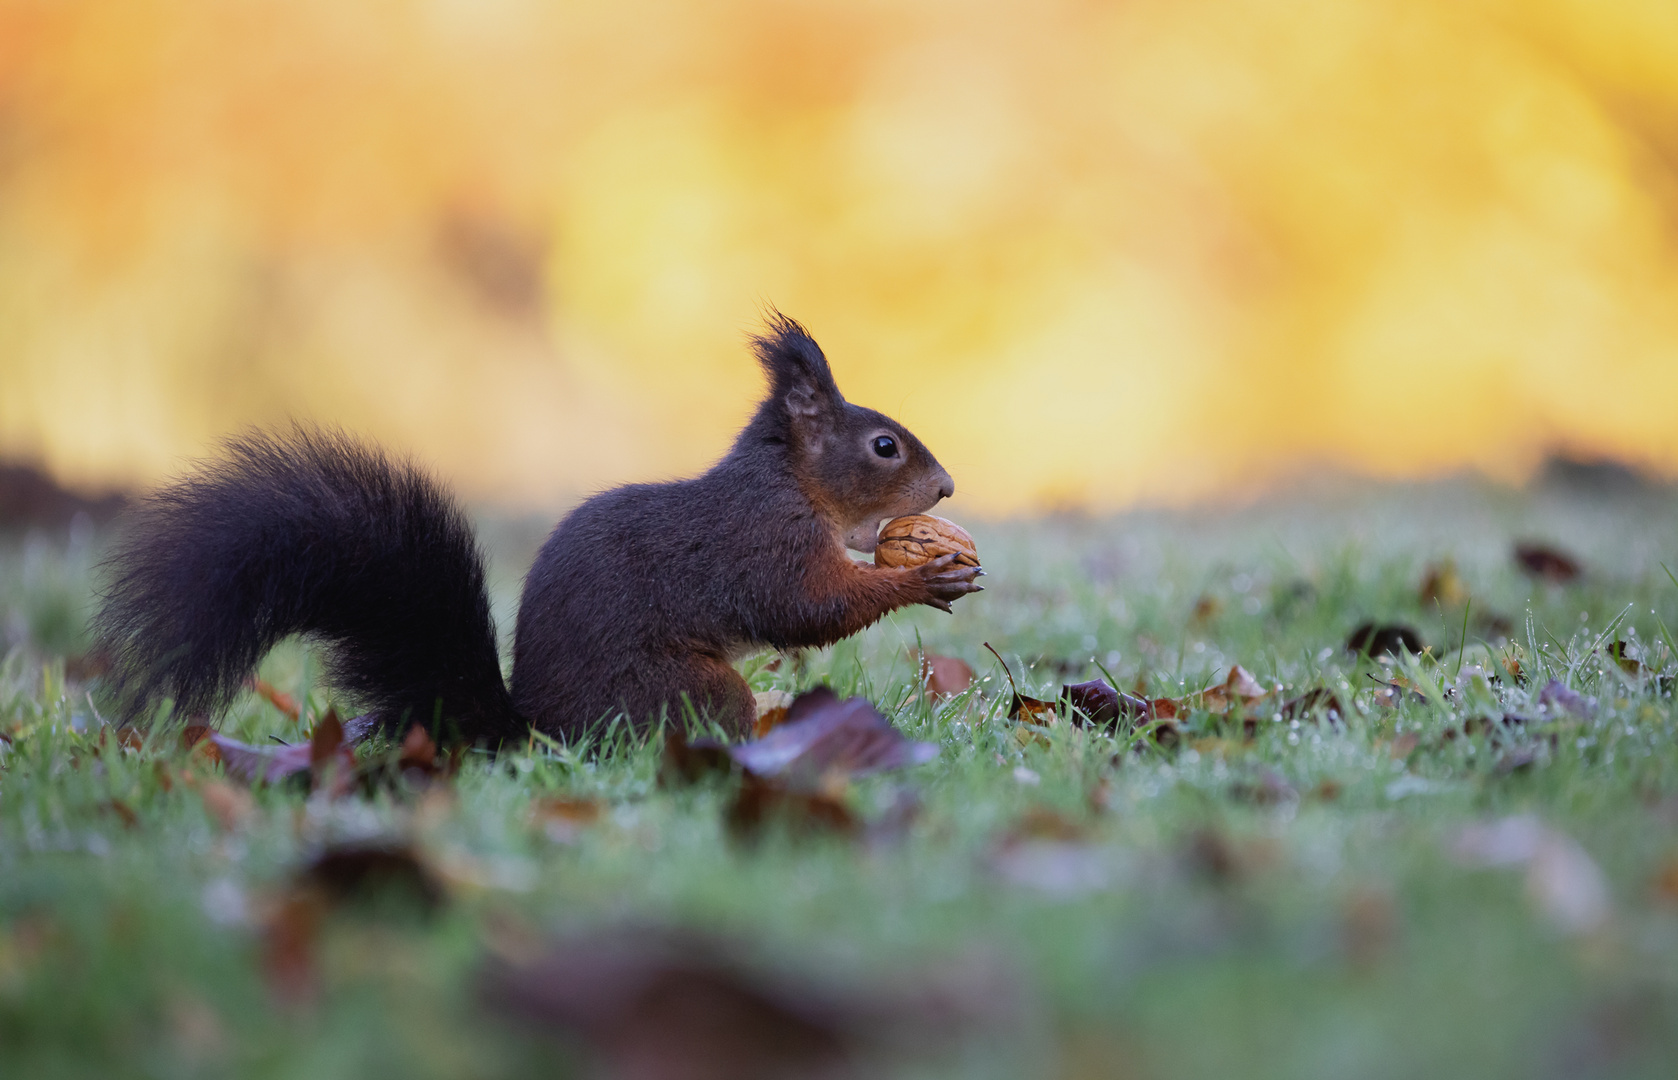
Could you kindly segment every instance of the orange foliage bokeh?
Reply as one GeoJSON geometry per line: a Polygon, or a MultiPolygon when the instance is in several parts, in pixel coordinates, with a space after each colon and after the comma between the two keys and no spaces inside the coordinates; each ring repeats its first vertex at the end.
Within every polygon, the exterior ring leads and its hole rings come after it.
{"type": "Polygon", "coordinates": [[[957,476],[960,504],[987,512],[1211,497],[1319,466],[1394,477],[1476,468],[1515,478],[1555,445],[1678,471],[1678,5],[1630,0],[1191,0],[1031,4],[817,0],[648,0],[550,5],[521,0],[0,1],[0,454],[38,457],[72,483],[150,483],[234,428],[307,415],[410,449],[474,497],[548,508],[609,483],[695,472],[722,452],[760,385],[742,342],[766,303],[808,322],[828,351],[846,394],[909,423],[957,476]]]}

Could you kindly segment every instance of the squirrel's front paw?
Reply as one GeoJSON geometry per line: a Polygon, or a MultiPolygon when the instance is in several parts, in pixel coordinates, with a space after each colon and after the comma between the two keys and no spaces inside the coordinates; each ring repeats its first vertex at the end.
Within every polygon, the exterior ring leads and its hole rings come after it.
{"type": "Polygon", "coordinates": [[[921,602],[948,612],[952,611],[951,602],[967,594],[983,591],[983,587],[976,583],[976,578],[985,575],[981,567],[956,564],[960,553],[951,553],[936,558],[916,568],[915,572],[927,594],[921,602]]]}

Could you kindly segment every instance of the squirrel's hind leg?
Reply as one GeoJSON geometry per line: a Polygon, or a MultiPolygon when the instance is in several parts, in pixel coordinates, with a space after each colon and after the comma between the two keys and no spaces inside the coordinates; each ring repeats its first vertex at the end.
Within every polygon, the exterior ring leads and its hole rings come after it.
{"type": "Polygon", "coordinates": [[[755,700],[749,686],[732,665],[720,657],[699,653],[670,655],[659,666],[658,677],[655,682],[671,717],[686,722],[688,702],[704,718],[715,722],[732,737],[750,737],[756,718],[755,700]]]}

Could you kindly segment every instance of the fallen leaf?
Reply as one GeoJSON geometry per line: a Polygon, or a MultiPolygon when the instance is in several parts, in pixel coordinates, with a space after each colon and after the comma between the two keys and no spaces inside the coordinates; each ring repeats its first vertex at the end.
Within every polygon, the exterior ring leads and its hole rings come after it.
{"type": "Polygon", "coordinates": [[[1017,722],[1042,726],[1053,726],[1058,718],[1055,705],[1051,702],[1026,696],[1020,694],[1009,667],[996,650],[987,642],[982,645],[995,656],[1003,668],[1010,685],[1012,696],[1009,708],[1009,717],[1017,722]]]}
{"type": "Polygon", "coordinates": [[[919,667],[919,678],[928,696],[934,699],[953,696],[966,690],[971,685],[974,675],[973,669],[964,660],[923,651],[918,657],[919,667]]]}
{"type": "Polygon", "coordinates": [[[402,741],[400,750],[399,765],[403,770],[414,769],[427,773],[437,772],[437,747],[426,730],[422,725],[414,724],[402,741]]]}
{"type": "Polygon", "coordinates": [[[794,696],[785,690],[768,690],[754,693],[755,715],[753,734],[755,738],[760,738],[786,721],[794,696]]]}
{"type": "Polygon", "coordinates": [[[1280,709],[1283,720],[1306,719],[1321,716],[1336,725],[1346,717],[1346,711],[1337,695],[1326,687],[1317,687],[1285,702],[1280,709]]]}
{"type": "Polygon", "coordinates": [[[555,843],[573,843],[585,828],[599,822],[603,812],[602,804],[597,799],[554,796],[547,796],[534,801],[530,812],[532,821],[555,843]]]}
{"type": "Polygon", "coordinates": [[[102,749],[112,740],[114,731],[114,740],[118,746],[125,750],[139,751],[145,746],[145,738],[139,731],[129,726],[112,727],[108,726],[100,729],[97,745],[102,749]]]}
{"type": "Polygon", "coordinates": [[[751,773],[761,777],[782,776],[805,783],[832,776],[854,777],[925,764],[940,753],[937,744],[909,740],[865,699],[858,697],[841,701],[829,688],[819,687],[799,696],[790,706],[787,721],[761,739],[727,748],[729,755],[751,773]]]}
{"type": "Polygon", "coordinates": [[[249,784],[260,782],[275,783],[308,770],[311,762],[312,750],[310,744],[276,744],[272,746],[253,746],[213,732],[207,737],[217,751],[227,773],[249,784]]]}
{"type": "Polygon", "coordinates": [[[1401,680],[1388,681],[1375,680],[1378,689],[1374,692],[1374,700],[1377,705],[1387,708],[1396,708],[1403,704],[1427,704],[1428,699],[1418,691],[1401,680]]]}
{"type": "Polygon", "coordinates": [[[1342,942],[1349,962],[1356,968],[1369,969],[1390,951],[1397,928],[1397,907],[1390,890],[1364,886],[1353,889],[1343,900],[1341,906],[1342,942]]]}
{"type": "Polygon", "coordinates": [[[317,958],[319,935],[326,907],[318,895],[308,892],[291,892],[282,897],[267,913],[262,930],[262,971],[271,989],[282,1003],[293,1006],[301,1005],[315,997],[318,990],[317,958]]]}
{"type": "Polygon", "coordinates": [[[1540,692],[1538,700],[1540,705],[1552,711],[1561,711],[1582,719],[1588,719],[1595,714],[1594,699],[1588,699],[1555,679],[1551,679],[1540,692]]]}
{"type": "Polygon", "coordinates": [[[632,927],[615,930],[594,930],[554,942],[528,963],[494,962],[480,978],[481,993],[492,1012],[517,1018],[545,1034],[580,1040],[602,1062],[602,1074],[632,1080],[732,1080],[896,1074],[876,1059],[882,1051],[903,1050],[923,1054],[927,1047],[977,1023],[993,1030],[1010,1024],[1018,1010],[1010,990],[1018,980],[964,968],[940,984],[921,978],[899,976],[887,984],[843,989],[772,971],[743,957],[743,950],[731,942],[690,932],[632,927]]]}
{"type": "Polygon", "coordinates": [[[1175,719],[1183,709],[1177,700],[1169,698],[1157,698],[1149,701],[1149,708],[1157,720],[1175,719]]]}
{"type": "Polygon", "coordinates": [[[1367,622],[1354,629],[1348,638],[1345,647],[1347,652],[1374,657],[1388,655],[1396,657],[1403,652],[1420,655],[1427,650],[1418,632],[1403,624],[1381,624],[1367,622]]]}
{"type": "Polygon", "coordinates": [[[1670,905],[1678,905],[1678,857],[1668,857],[1655,874],[1651,884],[1654,897],[1660,902],[1670,905]]]}
{"type": "Polygon", "coordinates": [[[1191,612],[1191,620],[1198,623],[1204,623],[1213,619],[1220,614],[1223,608],[1222,602],[1216,597],[1209,594],[1202,594],[1196,601],[1191,612]]]}
{"type": "Polygon", "coordinates": [[[1074,821],[1058,811],[1045,806],[1033,806],[1025,811],[1002,835],[998,843],[1004,847],[1032,841],[1075,842],[1087,840],[1090,830],[1086,824],[1074,821]]]}
{"type": "Polygon", "coordinates": [[[329,845],[301,868],[294,878],[299,887],[317,889],[332,906],[384,906],[392,903],[427,914],[438,908],[445,899],[444,889],[438,878],[410,846],[376,842],[329,845]]]}
{"type": "Polygon", "coordinates": [[[247,682],[247,686],[295,723],[301,721],[301,709],[296,699],[291,695],[279,690],[264,680],[253,676],[247,682]]]}
{"type": "Polygon", "coordinates": [[[731,836],[740,841],[751,842],[759,838],[771,827],[778,826],[795,835],[830,835],[849,838],[858,835],[861,823],[843,802],[828,793],[795,789],[783,783],[747,772],[735,797],[725,812],[725,824],[731,836]]]}
{"type": "Polygon", "coordinates": [[[1418,594],[1419,601],[1425,606],[1439,605],[1449,607],[1460,605],[1468,599],[1468,590],[1451,559],[1444,559],[1427,567],[1418,594]]]}
{"type": "Polygon", "coordinates": [[[181,734],[181,746],[194,754],[212,762],[218,762],[222,760],[218,746],[211,737],[215,732],[209,725],[191,724],[183,728],[181,734]]]}
{"type": "Polygon", "coordinates": [[[1419,736],[1413,732],[1407,732],[1396,737],[1389,748],[1389,754],[1392,759],[1402,761],[1415,751],[1419,743],[1419,736]]]}
{"type": "Polygon", "coordinates": [[[1226,712],[1233,706],[1243,706],[1264,698],[1268,693],[1246,669],[1237,664],[1232,666],[1224,684],[1210,688],[1198,695],[1198,704],[1210,712],[1226,712]]]}
{"type": "Polygon", "coordinates": [[[661,787],[673,787],[696,783],[708,777],[727,776],[737,771],[738,767],[725,746],[714,738],[702,737],[690,741],[680,726],[667,730],[661,755],[658,782],[661,787]]]}
{"type": "Polygon", "coordinates": [[[1256,779],[1235,781],[1230,787],[1230,796],[1236,800],[1263,806],[1298,803],[1300,797],[1298,791],[1278,773],[1268,768],[1260,768],[1256,779]]]}
{"type": "Polygon", "coordinates": [[[1640,675],[1644,669],[1644,665],[1638,660],[1630,655],[1628,643],[1623,640],[1617,640],[1605,648],[1607,655],[1614,660],[1622,670],[1631,675],[1640,675]]]}
{"type": "Polygon", "coordinates": [[[353,751],[346,742],[344,728],[335,709],[329,708],[316,724],[309,741],[311,785],[312,791],[323,792],[330,798],[341,798],[354,790],[356,779],[355,759],[353,751]]]}
{"type": "Polygon", "coordinates": [[[1539,543],[1524,542],[1515,544],[1513,556],[1518,566],[1531,577],[1552,584],[1564,584],[1578,578],[1582,572],[1581,564],[1573,557],[1551,546],[1539,543]]]}
{"type": "Polygon", "coordinates": [[[1061,698],[1075,724],[1083,717],[1092,725],[1113,728],[1120,718],[1153,718],[1154,710],[1148,701],[1125,694],[1102,679],[1098,678],[1082,683],[1062,685],[1061,698]]]}
{"type": "Polygon", "coordinates": [[[108,800],[103,804],[104,808],[116,814],[126,828],[131,829],[137,828],[140,822],[139,815],[123,800],[113,798],[108,800]]]}

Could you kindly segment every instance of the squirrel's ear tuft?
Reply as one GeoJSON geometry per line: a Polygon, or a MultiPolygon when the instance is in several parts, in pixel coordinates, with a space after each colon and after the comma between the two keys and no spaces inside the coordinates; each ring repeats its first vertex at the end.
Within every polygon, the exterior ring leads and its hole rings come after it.
{"type": "Polygon", "coordinates": [[[773,310],[767,315],[765,332],[752,338],[752,345],[770,380],[770,400],[782,404],[791,418],[798,419],[813,418],[828,413],[843,401],[821,349],[798,322],[773,310]]]}

